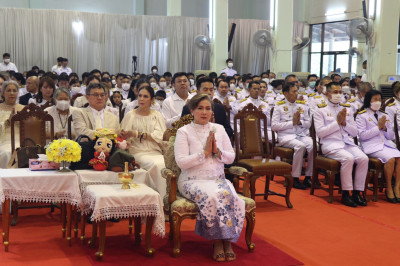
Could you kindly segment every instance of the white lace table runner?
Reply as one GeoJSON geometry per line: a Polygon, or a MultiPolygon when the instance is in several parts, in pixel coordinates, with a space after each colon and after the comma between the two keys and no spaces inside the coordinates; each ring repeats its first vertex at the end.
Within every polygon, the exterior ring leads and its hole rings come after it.
{"type": "MultiPolygon", "coordinates": [[[[112,184],[121,184],[118,178],[118,172],[107,171],[83,170],[74,170],[79,177],[80,188],[83,193],[88,185],[112,184]]],[[[133,180],[136,184],[140,184],[140,183],[148,185],[149,175],[147,171],[143,169],[137,169],[137,170],[129,172],[134,174],[133,180]]]]}
{"type": "Polygon", "coordinates": [[[34,202],[57,203],[57,202],[66,203],[78,206],[81,204],[82,200],[79,188],[79,178],[74,172],[62,173],[53,170],[49,171],[31,171],[26,168],[20,168],[18,169],[0,169],[0,202],[2,203],[7,199],[19,201],[34,202]]]}
{"type": "Polygon", "coordinates": [[[91,221],[97,221],[113,218],[144,217],[151,216],[155,216],[155,219],[153,227],[153,233],[163,237],[165,234],[165,221],[162,206],[162,200],[160,194],[144,184],[140,184],[138,188],[133,188],[126,190],[121,190],[122,184],[113,184],[111,185],[91,185],[87,186],[83,194],[82,199],[84,206],[84,212],[88,214],[92,211],[91,221]]]}

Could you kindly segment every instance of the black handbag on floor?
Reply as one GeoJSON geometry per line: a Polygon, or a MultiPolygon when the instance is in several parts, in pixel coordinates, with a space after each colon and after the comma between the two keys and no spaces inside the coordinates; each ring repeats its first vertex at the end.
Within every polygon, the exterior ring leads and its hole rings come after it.
{"type": "Polygon", "coordinates": [[[89,161],[94,158],[94,152],[95,152],[94,148],[95,142],[92,140],[86,135],[80,135],[76,140],[81,147],[82,149],[81,155],[81,159],[79,162],[75,162],[71,163],[70,168],[72,170],[76,170],[91,169],[93,168],[89,165],[89,161]],[[87,139],[87,142],[82,140],[87,139]]]}

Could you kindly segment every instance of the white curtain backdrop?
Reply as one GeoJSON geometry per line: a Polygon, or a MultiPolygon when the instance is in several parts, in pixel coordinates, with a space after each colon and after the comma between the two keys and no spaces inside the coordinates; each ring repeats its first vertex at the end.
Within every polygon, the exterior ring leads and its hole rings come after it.
{"type": "MultiPolygon", "coordinates": [[[[194,39],[196,35],[208,35],[208,18],[152,16],[141,16],[121,15],[55,10],[22,9],[10,8],[0,8],[0,55],[8,51],[11,55],[11,61],[15,62],[20,72],[29,70],[32,66],[36,65],[45,70],[49,70],[56,62],[56,58],[60,56],[68,58],[70,68],[79,74],[95,68],[112,73],[133,73],[132,56],[138,56],[138,73],[149,73],[152,66],[157,65],[160,73],[167,71],[173,72],[184,71],[191,72],[202,69],[208,70],[210,66],[210,51],[195,48],[194,39]]],[[[229,23],[236,23],[236,30],[229,55],[235,62],[235,69],[240,73],[260,73],[270,68],[270,49],[256,46],[253,41],[253,35],[259,29],[269,29],[269,22],[264,20],[230,19],[229,23]]],[[[296,33],[302,34],[300,27],[295,26],[296,33]]]]}
{"type": "Polygon", "coordinates": [[[11,55],[11,61],[15,63],[21,72],[28,70],[34,65],[38,65],[41,69],[48,70],[56,63],[56,58],[60,56],[69,58],[69,65],[74,72],[81,73],[97,68],[103,71],[129,73],[133,72],[132,63],[132,56],[138,56],[138,73],[149,73],[152,66],[157,65],[160,73],[167,71],[175,72],[180,71],[193,71],[197,69],[209,69],[209,52],[195,48],[193,41],[195,36],[201,34],[207,34],[207,26],[208,20],[203,18],[141,16],[119,15],[68,11],[60,10],[44,10],[0,8],[0,37],[0,54],[8,51],[11,55]]]}
{"type": "MultiPolygon", "coordinates": [[[[295,72],[301,72],[302,66],[302,58],[304,50],[309,48],[304,48],[303,50],[295,51],[293,51],[292,56],[292,70],[295,72]]],[[[305,37],[307,28],[308,30],[308,26],[309,25],[304,22],[294,22],[293,29],[293,42],[295,42],[296,35],[297,36],[301,38],[305,37]]]]}
{"type": "Polygon", "coordinates": [[[249,73],[258,74],[262,73],[270,68],[270,55],[271,49],[258,46],[253,42],[253,36],[257,30],[270,28],[269,21],[263,20],[237,19],[230,19],[228,24],[235,23],[236,27],[230,51],[228,56],[234,60],[234,68],[241,74],[249,73]]]}

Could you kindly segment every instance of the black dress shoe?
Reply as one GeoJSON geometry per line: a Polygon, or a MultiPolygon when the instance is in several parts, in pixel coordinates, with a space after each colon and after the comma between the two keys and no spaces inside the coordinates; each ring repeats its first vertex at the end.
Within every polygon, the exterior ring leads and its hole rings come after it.
{"type": "Polygon", "coordinates": [[[357,205],[353,200],[353,199],[350,195],[348,191],[344,191],[343,190],[342,195],[341,203],[345,205],[345,206],[352,207],[357,207],[357,205]]]}
{"type": "Polygon", "coordinates": [[[301,190],[305,190],[306,188],[306,186],[299,181],[299,178],[294,178],[293,188],[299,189],[301,190]]]}
{"type": "Polygon", "coordinates": [[[399,202],[400,204],[400,197],[395,194],[397,193],[393,192],[396,200],[398,204],[399,202]]]}
{"type": "Polygon", "coordinates": [[[367,201],[361,196],[359,191],[353,191],[353,200],[357,205],[362,206],[367,206],[367,201]]]}
{"type": "Polygon", "coordinates": [[[385,195],[388,202],[393,203],[398,203],[396,196],[393,198],[389,198],[387,194],[387,190],[385,190],[385,195]]]}
{"type": "Polygon", "coordinates": [[[307,188],[311,187],[312,183],[311,177],[307,176],[306,176],[303,182],[303,185],[307,188]]]}

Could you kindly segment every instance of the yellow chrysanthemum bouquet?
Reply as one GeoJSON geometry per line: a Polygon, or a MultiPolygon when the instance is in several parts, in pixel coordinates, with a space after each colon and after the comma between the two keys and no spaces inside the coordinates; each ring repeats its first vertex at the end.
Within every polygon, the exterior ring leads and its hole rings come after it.
{"type": "Polygon", "coordinates": [[[63,169],[61,170],[65,169],[65,162],[77,162],[81,160],[81,151],[82,151],[81,147],[77,142],[67,139],[58,139],[53,141],[46,146],[46,151],[47,159],[57,163],[61,163],[63,169]]]}

